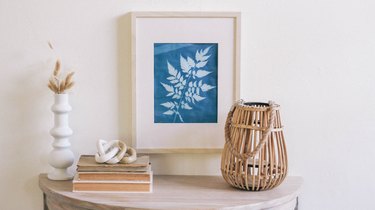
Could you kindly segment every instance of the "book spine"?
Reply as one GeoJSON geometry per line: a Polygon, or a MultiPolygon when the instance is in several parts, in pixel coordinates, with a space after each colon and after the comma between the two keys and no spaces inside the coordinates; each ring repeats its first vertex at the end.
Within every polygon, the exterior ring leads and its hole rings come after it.
{"type": "Polygon", "coordinates": [[[114,180],[133,181],[150,181],[152,173],[134,173],[128,172],[130,173],[123,172],[125,173],[115,173],[107,172],[109,173],[102,172],[104,173],[98,172],[78,172],[78,180],[114,180]]]}
{"type": "Polygon", "coordinates": [[[151,192],[152,190],[152,183],[107,183],[101,182],[103,183],[78,182],[74,182],[73,185],[73,192],[151,192]]]}
{"type": "Polygon", "coordinates": [[[151,165],[150,165],[146,167],[117,167],[99,166],[77,166],[77,172],[147,172],[151,170],[151,165]]]}

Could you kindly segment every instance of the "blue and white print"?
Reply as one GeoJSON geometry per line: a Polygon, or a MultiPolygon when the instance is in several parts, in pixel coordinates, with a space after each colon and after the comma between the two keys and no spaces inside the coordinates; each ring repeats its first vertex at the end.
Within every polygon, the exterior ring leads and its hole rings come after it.
{"type": "Polygon", "coordinates": [[[217,123],[218,83],[218,43],[154,43],[154,123],[217,123]]]}

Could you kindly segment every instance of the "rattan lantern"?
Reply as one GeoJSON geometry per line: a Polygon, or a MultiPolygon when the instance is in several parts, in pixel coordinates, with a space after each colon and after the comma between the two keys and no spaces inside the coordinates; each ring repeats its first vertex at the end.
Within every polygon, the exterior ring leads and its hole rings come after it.
{"type": "Polygon", "coordinates": [[[265,190],[273,188],[279,185],[283,181],[287,174],[288,167],[287,158],[287,152],[282,127],[279,110],[279,105],[272,102],[267,103],[247,102],[240,101],[234,104],[227,117],[225,128],[225,144],[221,161],[221,171],[223,176],[227,183],[237,188],[254,191],[265,190]]]}

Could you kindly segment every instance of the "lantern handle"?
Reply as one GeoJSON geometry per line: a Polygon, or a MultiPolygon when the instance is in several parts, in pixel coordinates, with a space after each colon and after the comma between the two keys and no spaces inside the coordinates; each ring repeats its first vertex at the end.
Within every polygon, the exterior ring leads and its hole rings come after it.
{"type": "Polygon", "coordinates": [[[238,105],[243,104],[243,100],[238,100],[240,101],[236,101],[232,106],[231,109],[228,114],[225,125],[225,143],[229,148],[232,153],[233,154],[238,158],[243,159],[241,160],[246,160],[250,157],[253,157],[252,158],[257,154],[258,154],[260,150],[266,142],[274,127],[274,124],[276,112],[276,106],[274,102],[270,101],[268,102],[270,111],[271,112],[270,117],[268,124],[268,126],[262,135],[262,138],[254,150],[249,153],[241,153],[236,150],[230,140],[230,126],[234,111],[237,107],[238,105]]]}

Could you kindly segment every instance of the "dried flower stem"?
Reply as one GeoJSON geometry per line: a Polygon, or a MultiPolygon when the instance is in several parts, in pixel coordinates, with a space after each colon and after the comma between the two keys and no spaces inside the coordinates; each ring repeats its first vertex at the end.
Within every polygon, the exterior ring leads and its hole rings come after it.
{"type": "MultiPolygon", "coordinates": [[[[65,91],[73,87],[74,83],[72,80],[72,78],[74,74],[74,72],[72,72],[68,73],[64,80],[59,78],[61,71],[61,63],[60,59],[57,59],[53,73],[49,81],[48,86],[55,94],[61,94],[65,93],[65,91]]],[[[51,46],[53,45],[50,45],[51,49],[52,48],[51,46]]]]}
{"type": "Polygon", "coordinates": [[[51,50],[53,50],[54,49],[52,44],[49,40],[48,43],[48,45],[51,50]]]}
{"type": "Polygon", "coordinates": [[[57,59],[54,70],[53,75],[54,77],[55,75],[55,77],[59,75],[61,66],[61,62],[60,59],[57,59]]]}

